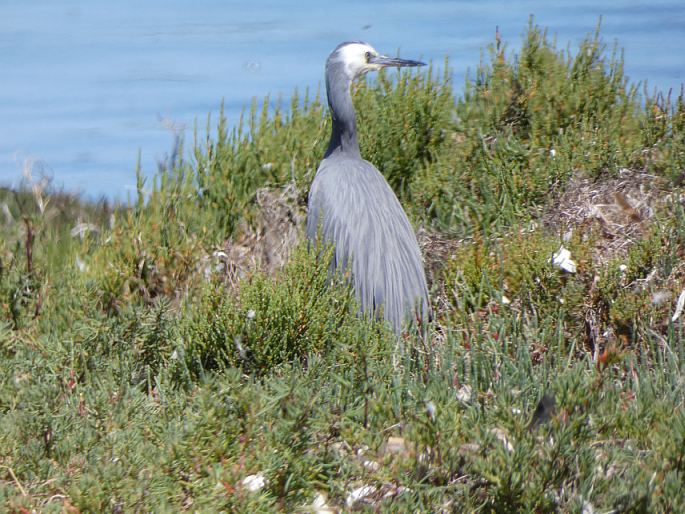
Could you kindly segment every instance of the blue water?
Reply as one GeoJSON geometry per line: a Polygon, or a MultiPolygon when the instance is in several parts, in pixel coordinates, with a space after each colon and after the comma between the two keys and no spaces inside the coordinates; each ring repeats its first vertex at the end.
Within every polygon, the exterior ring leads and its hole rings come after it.
{"type": "Polygon", "coordinates": [[[493,42],[496,26],[513,52],[518,48],[530,14],[556,38],[559,46],[574,49],[602,16],[602,36],[610,47],[616,41],[625,51],[626,74],[635,82],[647,80],[650,88],[679,90],[685,79],[685,2],[673,0],[651,2],[623,1],[532,2],[447,0],[330,2],[309,0],[299,2],[208,0],[192,2],[152,0],[142,1],[0,0],[0,184],[17,185],[26,162],[34,163],[34,170],[51,176],[56,186],[81,192],[87,197],[125,198],[135,182],[135,167],[139,149],[144,173],[153,175],[157,163],[171,148],[173,126],[191,132],[196,118],[203,129],[209,112],[215,113],[223,97],[230,123],[236,121],[242,107],[266,95],[289,97],[294,89],[316,88],[321,82],[325,57],[341,40],[364,39],[383,52],[442,63],[447,55],[459,88],[468,70],[474,71],[487,44],[493,42]]]}

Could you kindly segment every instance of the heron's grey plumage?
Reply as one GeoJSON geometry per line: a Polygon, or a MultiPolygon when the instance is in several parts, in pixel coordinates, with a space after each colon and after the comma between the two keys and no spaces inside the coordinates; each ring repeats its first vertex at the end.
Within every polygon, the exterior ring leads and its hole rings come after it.
{"type": "Polygon", "coordinates": [[[355,114],[350,94],[350,84],[358,76],[382,66],[417,66],[420,62],[386,58],[364,43],[355,42],[340,44],[330,55],[326,64],[326,87],[333,124],[330,143],[310,189],[307,235],[313,241],[320,232],[324,240],[335,244],[333,266],[343,270],[350,266],[353,286],[363,311],[376,314],[382,308],[384,317],[399,334],[403,322],[416,316],[422,319],[427,318],[429,311],[428,293],[422,259],[414,231],[397,197],[381,173],[370,163],[361,158],[357,140],[355,114]]]}

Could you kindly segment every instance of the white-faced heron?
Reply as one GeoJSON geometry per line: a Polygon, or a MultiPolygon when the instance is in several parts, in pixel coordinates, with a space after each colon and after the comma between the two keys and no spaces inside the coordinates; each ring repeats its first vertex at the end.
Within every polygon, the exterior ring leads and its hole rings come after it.
{"type": "Polygon", "coordinates": [[[332,132],[329,145],[311,186],[307,224],[307,237],[314,242],[319,232],[325,241],[334,244],[334,266],[339,270],[345,270],[350,265],[353,286],[363,311],[377,315],[381,310],[396,332],[401,333],[403,321],[427,320],[429,313],[428,293],[421,254],[414,231],[395,193],[380,172],[370,163],[361,157],[357,139],[355,113],[350,94],[351,82],[369,72],[386,67],[421,66],[421,62],[381,56],[371,45],[360,42],[347,42],[338,46],[327,59],[325,76],[328,101],[332,118],[332,132]]]}

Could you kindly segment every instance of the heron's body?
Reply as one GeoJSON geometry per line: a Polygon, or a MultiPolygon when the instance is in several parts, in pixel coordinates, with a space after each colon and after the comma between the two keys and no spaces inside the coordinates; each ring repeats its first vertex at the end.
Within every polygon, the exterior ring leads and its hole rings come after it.
{"type": "MultiPolygon", "coordinates": [[[[351,80],[371,69],[378,69],[372,65],[365,67],[356,60],[360,51],[369,62],[372,48],[362,43],[348,43],[339,46],[328,59],[326,70],[326,83],[333,124],[331,140],[328,150],[318,170],[310,190],[307,235],[313,241],[319,232],[324,240],[335,244],[333,266],[340,270],[350,269],[354,289],[363,311],[377,314],[382,310],[384,317],[399,334],[403,322],[415,318],[426,318],[429,311],[428,294],[421,255],[413,229],[395,194],[381,173],[370,163],[361,158],[356,136],[355,117],[349,91],[351,80]]],[[[393,63],[419,64],[414,61],[402,61],[382,57],[375,53],[375,57],[393,63]]]]}

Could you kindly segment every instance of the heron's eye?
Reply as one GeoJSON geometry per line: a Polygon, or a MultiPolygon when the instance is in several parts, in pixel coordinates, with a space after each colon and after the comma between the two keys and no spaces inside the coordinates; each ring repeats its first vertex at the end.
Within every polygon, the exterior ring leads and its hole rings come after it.
{"type": "Polygon", "coordinates": [[[366,52],[365,53],[365,59],[367,63],[369,62],[371,57],[371,53],[368,51],[366,52]]]}

